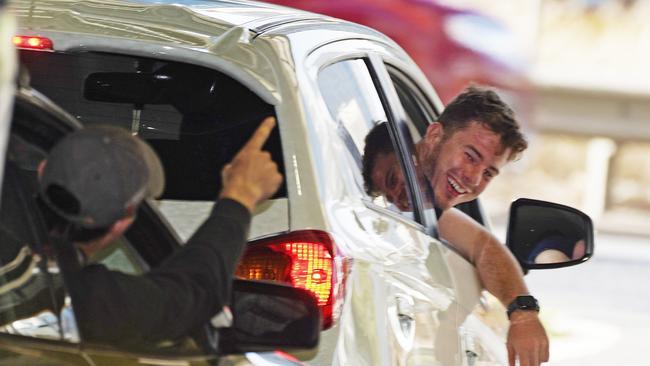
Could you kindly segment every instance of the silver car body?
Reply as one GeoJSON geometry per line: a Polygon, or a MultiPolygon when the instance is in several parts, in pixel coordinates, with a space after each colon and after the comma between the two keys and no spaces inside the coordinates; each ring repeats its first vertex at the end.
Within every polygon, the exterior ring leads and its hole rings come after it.
{"type": "MultiPolygon", "coordinates": [[[[247,1],[186,1],[181,4],[171,1],[86,1],[14,1],[13,6],[18,17],[20,34],[45,36],[52,40],[56,51],[72,52],[95,51],[150,57],[199,65],[220,71],[239,81],[275,107],[282,141],[288,197],[269,202],[256,213],[250,239],[278,232],[317,228],[331,234],[344,257],[352,259],[341,301],[340,316],[335,326],[323,332],[318,350],[312,355],[299,355],[315,365],[476,365],[507,364],[504,336],[507,326],[503,308],[482,289],[473,266],[451,249],[428,235],[420,224],[387,210],[379,208],[361,198],[355,187],[359,177],[346,167],[341,151],[344,143],[335,131],[336,122],[329,112],[318,87],[318,73],[326,66],[341,60],[367,58],[395,67],[410,78],[424,94],[430,110],[440,111],[442,106],[430,84],[405,52],[388,38],[369,28],[319,15],[247,1]]],[[[207,215],[208,204],[161,202],[160,207],[181,237],[190,234],[203,213],[207,215]]]]}

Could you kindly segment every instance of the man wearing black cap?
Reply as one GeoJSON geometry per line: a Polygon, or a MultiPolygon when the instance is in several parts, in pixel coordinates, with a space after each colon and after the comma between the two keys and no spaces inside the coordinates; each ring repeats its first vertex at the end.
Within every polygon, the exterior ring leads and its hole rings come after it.
{"type": "Polygon", "coordinates": [[[279,188],[282,178],[269,154],[261,149],[275,123],[273,118],[267,118],[222,173],[223,188],[211,214],[182,248],[171,256],[160,266],[140,277],[112,271],[100,264],[84,265],[83,259],[109,244],[129,227],[142,200],[159,195],[163,191],[164,177],[159,159],[148,145],[125,130],[109,127],[92,127],[77,131],[67,136],[52,149],[48,158],[40,167],[40,196],[46,207],[54,213],[55,220],[52,226],[62,271],[67,283],[81,335],[85,340],[127,345],[143,345],[182,338],[197,330],[222,309],[229,296],[233,273],[246,241],[252,212],[256,205],[269,197],[279,188]]]}

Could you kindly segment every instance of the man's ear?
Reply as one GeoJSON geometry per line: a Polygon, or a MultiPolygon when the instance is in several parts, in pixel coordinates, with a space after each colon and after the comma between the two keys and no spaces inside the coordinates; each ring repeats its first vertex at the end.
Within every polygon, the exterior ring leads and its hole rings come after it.
{"type": "Polygon", "coordinates": [[[428,159],[433,153],[436,149],[437,145],[442,142],[444,133],[442,124],[438,122],[433,122],[428,126],[424,136],[422,140],[425,143],[418,143],[418,152],[421,158],[428,159]]]}
{"type": "Polygon", "coordinates": [[[435,144],[439,143],[442,139],[444,134],[444,128],[442,124],[438,122],[433,122],[428,126],[426,131],[425,138],[429,144],[435,144]]]}
{"type": "Polygon", "coordinates": [[[45,159],[41,161],[40,161],[37,167],[37,171],[38,179],[40,180],[43,176],[45,167],[47,163],[47,160],[45,159]]]}

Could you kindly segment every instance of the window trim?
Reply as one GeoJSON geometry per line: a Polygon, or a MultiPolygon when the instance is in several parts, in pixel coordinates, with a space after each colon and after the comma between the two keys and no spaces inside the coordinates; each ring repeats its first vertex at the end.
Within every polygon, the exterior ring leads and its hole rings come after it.
{"type": "Polygon", "coordinates": [[[429,124],[433,121],[437,119],[442,112],[438,105],[432,101],[419,85],[406,73],[397,66],[385,60],[384,62],[388,73],[391,77],[391,81],[395,77],[406,87],[414,92],[414,96],[419,105],[429,117],[429,124]]]}
{"type": "Polygon", "coordinates": [[[414,220],[413,218],[405,216],[404,214],[397,212],[385,207],[380,206],[374,203],[370,200],[364,196],[361,200],[364,205],[369,209],[390,217],[397,220],[402,223],[410,226],[419,231],[426,232],[426,228],[420,223],[414,220]]]}
{"type": "Polygon", "coordinates": [[[407,123],[406,114],[399,100],[399,97],[385,65],[384,58],[377,54],[370,54],[367,60],[368,67],[387,115],[389,130],[391,134],[396,142],[397,153],[404,172],[408,188],[407,192],[414,207],[414,219],[424,227],[426,233],[433,238],[439,239],[437,227],[437,219],[433,209],[424,209],[424,200],[418,187],[414,163],[411,159],[415,156],[414,145],[411,143],[410,134],[407,123]]]}

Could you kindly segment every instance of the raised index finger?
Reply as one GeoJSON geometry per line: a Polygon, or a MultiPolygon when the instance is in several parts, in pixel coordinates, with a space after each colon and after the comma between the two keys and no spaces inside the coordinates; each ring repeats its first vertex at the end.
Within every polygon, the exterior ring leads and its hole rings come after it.
{"type": "Polygon", "coordinates": [[[263,121],[247,142],[243,147],[242,150],[260,150],[268,138],[271,132],[275,125],[275,117],[266,117],[263,121]]]}

